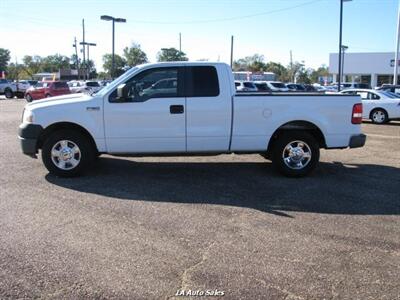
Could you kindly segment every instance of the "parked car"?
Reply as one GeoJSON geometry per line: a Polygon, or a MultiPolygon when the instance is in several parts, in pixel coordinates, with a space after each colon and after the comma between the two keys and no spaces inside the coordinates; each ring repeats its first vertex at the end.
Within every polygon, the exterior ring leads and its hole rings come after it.
{"type": "Polygon", "coordinates": [[[258,153],[272,160],[273,166],[284,175],[294,177],[305,176],[315,168],[318,162],[320,148],[330,149],[363,147],[366,137],[361,131],[362,104],[359,96],[333,95],[317,95],[313,97],[293,94],[276,94],[236,93],[234,79],[230,66],[224,63],[194,62],[170,62],[136,66],[94,95],[76,94],[58,97],[56,101],[43,101],[28,103],[25,107],[19,133],[23,153],[34,157],[40,148],[44,164],[51,173],[61,176],[75,176],[82,172],[99,153],[138,155],[187,155],[233,153],[258,153]],[[160,80],[176,78],[176,88],[166,90],[161,88],[160,93],[142,94],[142,87],[152,85],[160,80]]]}
{"type": "Polygon", "coordinates": [[[0,95],[5,95],[5,97],[9,99],[14,98],[14,96],[17,96],[19,98],[23,98],[24,94],[24,90],[21,90],[16,82],[13,82],[6,79],[0,79],[0,95]]]}
{"type": "Polygon", "coordinates": [[[305,92],[318,92],[318,89],[316,88],[311,84],[304,84],[305,92]]]}
{"type": "Polygon", "coordinates": [[[306,90],[304,86],[305,85],[294,83],[287,83],[286,86],[287,87],[289,91],[294,91],[305,92],[306,90]]]}
{"type": "Polygon", "coordinates": [[[23,91],[25,94],[25,92],[28,88],[32,86],[29,81],[25,80],[20,80],[15,82],[17,85],[20,91],[23,91]]]}
{"type": "Polygon", "coordinates": [[[34,86],[32,86],[26,90],[25,94],[25,98],[29,103],[33,100],[37,100],[49,97],[64,95],[69,94],[71,93],[69,88],[66,82],[58,81],[41,81],[43,82],[39,82],[34,86]]]}
{"type": "Polygon", "coordinates": [[[69,80],[68,85],[71,91],[71,93],[75,93],[92,92],[96,92],[100,90],[102,88],[98,81],[78,81],[74,80],[76,81],[70,81],[69,80]]]}
{"type": "Polygon", "coordinates": [[[235,86],[237,91],[242,92],[257,92],[258,90],[254,83],[250,81],[235,81],[235,86]]]}
{"type": "Polygon", "coordinates": [[[379,124],[383,124],[388,122],[391,120],[400,118],[400,97],[395,94],[390,92],[370,89],[349,89],[339,92],[342,94],[353,95],[357,95],[361,96],[363,107],[363,119],[370,119],[374,123],[379,124]]]}
{"type": "Polygon", "coordinates": [[[384,84],[382,86],[375,88],[378,90],[386,91],[394,93],[399,95],[400,97],[400,85],[384,84]]]}
{"type": "Polygon", "coordinates": [[[268,85],[265,81],[255,81],[254,84],[259,92],[271,92],[271,90],[268,85]]]}
{"type": "Polygon", "coordinates": [[[266,82],[268,86],[271,90],[271,91],[276,92],[288,92],[289,90],[284,83],[277,81],[266,81],[266,82]]]}

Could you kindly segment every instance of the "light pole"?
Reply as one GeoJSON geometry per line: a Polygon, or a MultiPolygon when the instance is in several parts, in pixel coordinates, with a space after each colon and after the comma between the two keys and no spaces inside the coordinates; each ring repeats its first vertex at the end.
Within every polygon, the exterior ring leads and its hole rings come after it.
{"type": "Polygon", "coordinates": [[[395,57],[394,68],[393,85],[397,85],[398,81],[398,76],[399,58],[399,54],[400,36],[400,5],[399,3],[398,14],[397,30],[396,47],[395,57]]]}
{"type": "Polygon", "coordinates": [[[342,70],[342,29],[343,11],[343,2],[349,2],[353,0],[340,0],[340,19],[339,38],[339,54],[338,61],[339,59],[338,66],[338,73],[339,77],[338,82],[338,91],[340,91],[341,82],[342,70]]]}
{"type": "Polygon", "coordinates": [[[114,52],[115,44],[115,22],[120,23],[126,23],[126,19],[121,18],[117,18],[110,16],[106,15],[102,15],[101,18],[101,20],[110,21],[112,21],[112,64],[111,75],[112,79],[114,78],[115,62],[115,50],[114,52]]]}
{"type": "MultiPolygon", "coordinates": [[[[348,46],[342,45],[341,50],[342,48],[342,68],[341,66],[342,73],[343,78],[344,76],[344,64],[345,56],[345,52],[348,48],[348,46]]],[[[344,81],[346,80],[344,79],[343,79],[344,81]]]]}

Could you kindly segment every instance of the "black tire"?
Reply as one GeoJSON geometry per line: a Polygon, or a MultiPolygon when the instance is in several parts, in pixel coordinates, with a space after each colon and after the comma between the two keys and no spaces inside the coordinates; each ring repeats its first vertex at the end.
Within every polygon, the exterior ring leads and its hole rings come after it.
{"type": "Polygon", "coordinates": [[[23,99],[24,97],[24,93],[22,92],[16,92],[16,95],[18,99],[23,99]]]}
{"type": "Polygon", "coordinates": [[[46,98],[53,97],[49,94],[46,94],[45,98],[46,96],[46,98]]]}
{"type": "Polygon", "coordinates": [[[42,158],[43,162],[47,169],[50,173],[62,177],[74,177],[79,175],[83,173],[86,168],[90,165],[94,158],[94,150],[88,138],[80,133],[75,131],[69,130],[60,130],[51,134],[44,142],[42,149],[42,158]],[[78,146],[80,151],[79,157],[80,159],[78,164],[74,168],[66,170],[58,167],[53,161],[51,153],[54,146],[62,140],[66,140],[70,141],[78,146]]]}
{"type": "Polygon", "coordinates": [[[28,102],[32,102],[33,100],[32,96],[29,94],[28,93],[25,97],[25,98],[27,101],[28,102]]]}
{"type": "Polygon", "coordinates": [[[15,98],[14,97],[14,93],[11,89],[7,88],[8,89],[5,89],[4,93],[6,98],[9,99],[15,98]]]}
{"type": "Polygon", "coordinates": [[[303,131],[287,131],[278,137],[278,139],[274,142],[271,155],[273,167],[282,174],[288,177],[302,177],[308,175],[314,170],[318,163],[320,154],[319,145],[314,136],[307,132],[303,131]],[[290,144],[294,145],[294,152],[299,151],[301,156],[296,156],[290,157],[290,152],[287,147],[290,144]],[[301,160],[302,154],[300,153],[308,153],[309,159],[305,157],[301,160]],[[285,158],[287,159],[285,163],[285,158]]]}
{"type": "Polygon", "coordinates": [[[370,117],[371,121],[375,124],[384,124],[388,122],[389,121],[387,112],[383,109],[382,108],[379,108],[375,109],[371,112],[370,117]]]}

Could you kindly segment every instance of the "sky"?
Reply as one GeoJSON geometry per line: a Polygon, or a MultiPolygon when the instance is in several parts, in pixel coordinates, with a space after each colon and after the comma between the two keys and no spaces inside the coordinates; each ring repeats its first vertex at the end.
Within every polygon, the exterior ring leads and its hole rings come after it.
{"type": "MultiPolygon", "coordinates": [[[[0,0],[0,48],[6,48],[11,51],[12,61],[21,61],[24,55],[45,55],[60,54],[70,56],[74,53],[73,43],[74,37],[82,42],[82,19],[85,19],[86,41],[96,43],[98,46],[90,48],[90,58],[94,60],[98,70],[102,70],[102,55],[112,52],[112,24],[99,18],[104,14],[127,19],[127,23],[116,23],[115,34],[115,53],[121,55],[124,47],[129,46],[134,42],[139,43],[151,62],[155,62],[157,53],[162,48],[172,47],[179,48],[179,32],[182,37],[182,51],[186,53],[190,60],[207,59],[211,61],[230,62],[230,38],[234,35],[234,60],[257,53],[265,56],[265,61],[274,61],[287,65],[290,61],[290,49],[293,54],[293,61],[305,62],[306,66],[316,68],[323,64],[329,65],[329,53],[338,52],[339,28],[339,0],[145,0],[115,0],[111,1],[95,0],[57,0],[0,0]]],[[[343,44],[349,47],[348,52],[386,52],[395,50],[397,19],[399,0],[354,0],[350,2],[344,2],[343,27],[343,44]]]]}

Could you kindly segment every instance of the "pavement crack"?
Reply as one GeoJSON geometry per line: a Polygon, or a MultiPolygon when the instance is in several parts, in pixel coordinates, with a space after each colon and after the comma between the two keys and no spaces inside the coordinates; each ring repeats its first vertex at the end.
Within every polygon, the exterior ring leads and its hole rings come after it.
{"type": "MultiPolygon", "coordinates": [[[[178,289],[179,290],[187,290],[189,289],[190,281],[190,273],[194,271],[197,267],[201,265],[208,259],[208,255],[211,248],[212,247],[216,244],[215,240],[214,242],[210,243],[204,250],[199,261],[185,269],[184,270],[180,278],[181,279],[181,283],[178,289]]],[[[174,299],[175,297],[176,296],[171,296],[166,298],[167,299],[174,299]]]]}

